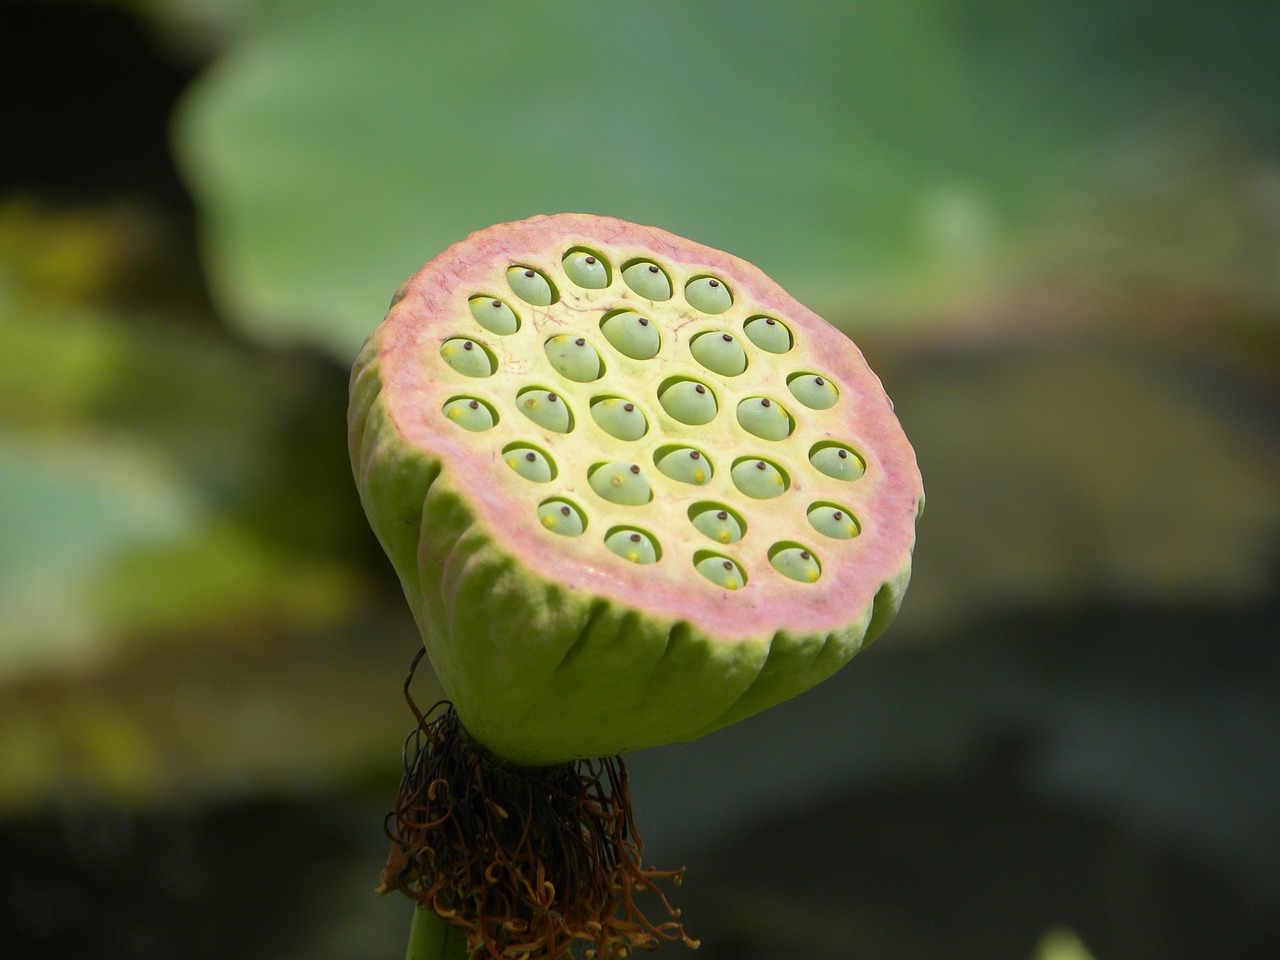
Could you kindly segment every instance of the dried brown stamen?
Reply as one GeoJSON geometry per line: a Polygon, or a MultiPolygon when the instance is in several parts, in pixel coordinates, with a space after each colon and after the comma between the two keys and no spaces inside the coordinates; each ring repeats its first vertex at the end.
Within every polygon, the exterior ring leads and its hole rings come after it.
{"type": "Polygon", "coordinates": [[[545,769],[520,769],[488,755],[461,726],[450,704],[436,704],[445,710],[428,721],[414,705],[406,679],[405,694],[419,724],[405,744],[406,770],[394,810],[385,827],[392,846],[379,891],[399,890],[464,932],[471,955],[488,960],[560,960],[580,940],[597,960],[622,960],[640,949],[655,949],[661,940],[681,940],[695,948],[658,883],[665,879],[680,884],[684,870],[662,871],[641,866],[642,844],[635,832],[622,757],[579,761],[545,769]],[[633,902],[634,892],[650,890],[671,919],[654,925],[633,902]]]}

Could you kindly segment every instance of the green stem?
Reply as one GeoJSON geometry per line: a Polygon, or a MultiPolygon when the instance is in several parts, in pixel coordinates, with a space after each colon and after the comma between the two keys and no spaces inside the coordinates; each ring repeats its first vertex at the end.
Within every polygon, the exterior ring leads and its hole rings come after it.
{"type": "Polygon", "coordinates": [[[406,960],[469,960],[465,936],[460,930],[439,917],[431,910],[423,907],[415,907],[410,931],[406,960]]]}

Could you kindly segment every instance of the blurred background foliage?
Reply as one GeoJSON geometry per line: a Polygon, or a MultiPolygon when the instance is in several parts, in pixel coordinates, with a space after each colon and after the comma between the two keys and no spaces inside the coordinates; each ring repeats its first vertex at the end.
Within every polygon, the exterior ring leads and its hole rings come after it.
{"type": "Polygon", "coordinates": [[[0,120],[0,939],[26,958],[92,950],[97,957],[364,957],[399,953],[407,906],[370,897],[408,716],[398,686],[418,641],[354,495],[344,449],[345,371],[398,283],[446,245],[490,223],[563,209],[607,213],[662,227],[748,258],[855,338],[884,380],[919,454],[929,494],[911,593],[889,640],[818,691],[702,741],[631,758],[639,815],[655,861],[690,864],[686,918],[713,957],[1273,957],[1280,942],[1280,417],[1280,72],[1280,20],[1267,2],[916,0],[515,5],[317,0],[12,0],[0,7],[0,120]]]}

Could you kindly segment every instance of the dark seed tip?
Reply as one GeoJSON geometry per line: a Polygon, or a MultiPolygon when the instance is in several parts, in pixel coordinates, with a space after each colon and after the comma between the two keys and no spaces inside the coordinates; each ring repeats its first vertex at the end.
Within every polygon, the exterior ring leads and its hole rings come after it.
{"type": "Polygon", "coordinates": [[[706,388],[700,384],[695,385],[695,391],[700,394],[704,394],[706,392],[706,388]]]}
{"type": "Polygon", "coordinates": [[[637,319],[641,326],[647,326],[649,322],[647,318],[641,317],[637,319]]]}
{"type": "Polygon", "coordinates": [[[478,401],[474,400],[471,400],[468,405],[472,409],[478,409],[479,405],[478,401]]]}
{"type": "Polygon", "coordinates": [[[700,454],[697,450],[693,450],[689,453],[690,458],[695,460],[700,459],[700,454]]]}
{"type": "Polygon", "coordinates": [[[733,566],[731,562],[726,560],[727,561],[723,561],[723,568],[726,570],[732,570],[733,566]]]}
{"type": "Polygon", "coordinates": [[[728,515],[726,511],[719,511],[717,514],[717,519],[722,520],[728,520],[728,515]]]}
{"type": "Polygon", "coordinates": [[[842,511],[835,511],[832,516],[837,521],[841,520],[843,517],[842,511]]]}
{"type": "Polygon", "coordinates": [[[526,461],[532,462],[536,460],[536,454],[533,452],[528,452],[526,455],[526,461]]]}
{"type": "Polygon", "coordinates": [[[722,335],[722,339],[726,342],[733,342],[733,337],[727,333],[722,335]]]}
{"type": "Polygon", "coordinates": [[[761,406],[766,408],[772,405],[771,404],[770,400],[766,398],[761,398],[761,406]]]}
{"type": "Polygon", "coordinates": [[[566,505],[561,507],[560,510],[561,514],[565,516],[569,516],[572,512],[570,507],[566,505]]]}
{"type": "Polygon", "coordinates": [[[463,346],[465,350],[473,350],[474,344],[470,341],[466,341],[463,346]]]}
{"type": "Polygon", "coordinates": [[[628,402],[624,404],[624,411],[629,413],[634,411],[635,408],[633,403],[628,402]]]}
{"type": "Polygon", "coordinates": [[[815,375],[814,381],[815,385],[822,386],[825,382],[822,377],[816,377],[815,375]]]}
{"type": "Polygon", "coordinates": [[[765,462],[761,461],[757,461],[756,465],[757,469],[761,470],[765,470],[766,466],[765,462]]]}
{"type": "Polygon", "coordinates": [[[775,325],[776,323],[775,319],[770,318],[766,318],[766,324],[769,325],[775,325]]]}
{"type": "Polygon", "coordinates": [[[574,341],[577,346],[581,346],[585,345],[585,338],[578,338],[574,341]]]}
{"type": "Polygon", "coordinates": [[[588,255],[585,259],[585,263],[592,265],[596,263],[596,257],[588,255]]]}
{"type": "Polygon", "coordinates": [[[631,542],[640,542],[642,536],[638,533],[632,533],[629,538],[631,542]]]}
{"type": "Polygon", "coordinates": [[[649,272],[655,274],[659,272],[659,268],[655,265],[650,265],[648,268],[649,272]]]}
{"type": "Polygon", "coordinates": [[[492,306],[495,308],[500,308],[502,305],[501,301],[496,299],[492,301],[492,306]]]}
{"type": "Polygon", "coordinates": [[[533,278],[535,275],[535,271],[528,269],[524,271],[525,278],[533,278]]]}
{"type": "Polygon", "coordinates": [[[634,474],[640,474],[640,467],[637,465],[630,465],[630,471],[634,474]]]}
{"type": "Polygon", "coordinates": [[[708,283],[709,286],[714,288],[719,286],[718,281],[714,279],[710,279],[708,283]]]}
{"type": "Polygon", "coordinates": [[[555,402],[559,399],[555,393],[547,393],[547,400],[550,402],[555,402]]]}
{"type": "Polygon", "coordinates": [[[843,450],[843,449],[838,451],[838,457],[842,459],[846,459],[848,455],[847,451],[843,450]]]}
{"type": "Polygon", "coordinates": [[[806,560],[810,560],[810,555],[808,551],[801,550],[800,555],[801,559],[806,560]]]}

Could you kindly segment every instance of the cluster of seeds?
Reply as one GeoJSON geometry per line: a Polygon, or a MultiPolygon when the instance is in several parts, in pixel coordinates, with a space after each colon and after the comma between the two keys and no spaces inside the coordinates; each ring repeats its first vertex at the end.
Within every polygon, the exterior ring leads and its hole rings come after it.
{"type": "Polygon", "coordinates": [[[838,404],[842,392],[784,321],[757,308],[711,272],[687,275],[646,258],[612,260],[597,250],[574,247],[555,260],[538,258],[497,268],[491,289],[463,291],[454,328],[440,341],[439,352],[456,388],[440,408],[444,418],[498,450],[507,467],[530,484],[530,506],[547,532],[577,538],[594,528],[601,547],[623,560],[645,565],[662,562],[674,552],[711,582],[732,590],[745,586],[750,574],[735,547],[753,535],[770,539],[766,554],[773,572],[801,583],[813,583],[861,530],[851,505],[859,500],[856,482],[868,468],[854,438],[832,438],[828,425],[848,421],[823,414],[838,404]]]}

